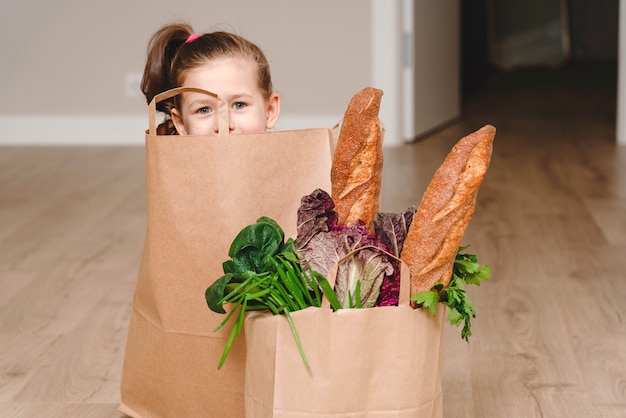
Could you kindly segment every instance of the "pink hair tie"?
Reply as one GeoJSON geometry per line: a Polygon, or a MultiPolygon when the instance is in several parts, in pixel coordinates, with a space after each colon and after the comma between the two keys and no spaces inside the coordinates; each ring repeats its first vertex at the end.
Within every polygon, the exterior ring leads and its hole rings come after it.
{"type": "Polygon", "coordinates": [[[202,35],[195,33],[189,36],[185,42],[186,43],[190,43],[197,39],[202,35]]]}

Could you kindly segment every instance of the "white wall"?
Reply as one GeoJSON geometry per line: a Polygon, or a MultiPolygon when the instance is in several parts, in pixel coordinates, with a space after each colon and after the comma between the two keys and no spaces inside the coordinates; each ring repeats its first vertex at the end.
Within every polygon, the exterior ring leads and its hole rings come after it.
{"type": "Polygon", "coordinates": [[[0,93],[5,100],[0,101],[0,144],[142,144],[147,123],[147,106],[137,87],[145,62],[147,44],[152,34],[165,23],[186,20],[199,32],[221,29],[239,33],[256,43],[264,50],[270,63],[275,87],[282,98],[281,116],[275,129],[330,127],[339,122],[352,95],[368,85],[384,90],[380,114],[386,129],[385,146],[399,145],[457,116],[459,99],[458,0],[435,2],[427,0],[317,0],[313,2],[282,0],[219,2],[176,0],[86,2],[82,0],[47,1],[43,0],[3,0],[0,22],[0,93]],[[407,42],[414,43],[415,52],[407,42]]]}
{"type": "Polygon", "coordinates": [[[220,2],[177,0],[87,2],[83,0],[48,1],[44,0],[3,0],[0,16],[0,92],[4,100],[0,101],[0,143],[42,143],[47,144],[70,143],[143,143],[143,132],[147,124],[147,109],[143,97],[126,93],[127,78],[136,79],[142,74],[149,37],[162,25],[175,20],[188,20],[198,32],[222,29],[238,32],[262,47],[271,63],[275,87],[282,97],[281,117],[278,128],[331,126],[340,120],[352,95],[362,88],[372,84],[371,2],[359,0],[318,0],[314,2],[283,0],[220,2]]]}

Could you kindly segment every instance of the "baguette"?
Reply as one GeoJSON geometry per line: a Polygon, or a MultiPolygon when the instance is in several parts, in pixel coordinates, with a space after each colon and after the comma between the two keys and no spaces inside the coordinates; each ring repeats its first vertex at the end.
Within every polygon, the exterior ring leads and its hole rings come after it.
{"type": "Polygon", "coordinates": [[[369,232],[374,232],[373,221],[379,210],[383,160],[382,139],[383,135],[381,123],[378,116],[382,94],[381,90],[369,87],[356,93],[351,100],[346,110],[333,157],[331,172],[331,196],[334,202],[339,224],[348,225],[363,222],[369,232]]]}
{"type": "Polygon", "coordinates": [[[451,279],[455,258],[461,241],[475,209],[477,193],[489,166],[496,129],[488,124],[479,130],[461,139],[453,148],[436,172],[427,188],[409,229],[400,258],[410,269],[410,289],[411,295],[427,290],[431,290],[437,281],[447,286],[451,279]]]}

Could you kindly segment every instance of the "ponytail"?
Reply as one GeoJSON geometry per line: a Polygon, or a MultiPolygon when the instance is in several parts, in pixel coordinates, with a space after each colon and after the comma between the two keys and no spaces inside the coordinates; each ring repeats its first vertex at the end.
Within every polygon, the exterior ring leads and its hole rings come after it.
{"type": "MultiPolygon", "coordinates": [[[[188,38],[193,32],[192,27],[185,23],[178,23],[165,26],[155,33],[149,42],[147,59],[141,83],[141,89],[146,98],[148,104],[150,103],[154,96],[170,89],[176,87],[176,81],[171,73],[172,63],[179,48],[188,38]]],[[[156,105],[157,110],[161,111],[169,115],[172,107],[172,101],[165,101],[156,105]]]]}

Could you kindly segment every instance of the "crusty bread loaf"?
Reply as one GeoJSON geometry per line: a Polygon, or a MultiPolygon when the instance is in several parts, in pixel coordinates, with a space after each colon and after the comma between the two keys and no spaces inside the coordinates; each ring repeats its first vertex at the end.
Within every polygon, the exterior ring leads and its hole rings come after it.
{"type": "Polygon", "coordinates": [[[373,221],[380,207],[380,191],[382,175],[383,156],[382,143],[382,125],[378,116],[383,91],[369,87],[356,93],[351,100],[345,112],[332,162],[331,175],[331,195],[335,204],[335,210],[338,215],[338,223],[348,225],[362,221],[370,232],[373,232],[373,221]]]}
{"type": "Polygon", "coordinates": [[[445,286],[449,284],[457,251],[474,211],[478,190],[489,166],[496,129],[492,126],[486,125],[479,130],[461,139],[453,148],[435,174],[427,188],[409,229],[400,258],[409,266],[412,295],[425,290],[431,290],[437,281],[445,286]]]}

